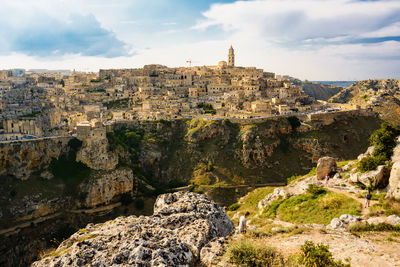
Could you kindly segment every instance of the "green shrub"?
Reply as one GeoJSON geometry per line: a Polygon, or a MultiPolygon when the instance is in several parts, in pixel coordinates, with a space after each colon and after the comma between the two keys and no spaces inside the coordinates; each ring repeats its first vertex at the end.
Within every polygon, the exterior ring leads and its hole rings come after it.
{"type": "Polygon", "coordinates": [[[214,170],[214,166],[212,162],[208,162],[206,171],[209,172],[210,172],[214,170]]]}
{"type": "Polygon", "coordinates": [[[270,206],[268,208],[264,209],[263,213],[263,217],[270,218],[270,219],[274,219],[276,218],[277,210],[281,204],[286,200],[282,199],[281,200],[277,200],[272,202],[270,206]]]}
{"type": "Polygon", "coordinates": [[[235,203],[231,205],[228,207],[229,212],[230,211],[234,211],[240,208],[241,205],[237,203],[235,203]]]}
{"type": "Polygon", "coordinates": [[[393,226],[393,225],[386,223],[373,224],[365,223],[355,223],[351,225],[350,225],[347,230],[350,232],[359,232],[378,231],[391,231],[400,232],[400,225],[393,226]]]}
{"type": "Polygon", "coordinates": [[[385,163],[386,159],[385,155],[381,154],[376,156],[371,156],[363,158],[359,163],[358,168],[361,172],[364,172],[374,170],[380,165],[386,164],[385,163]]]}
{"type": "Polygon", "coordinates": [[[307,189],[307,193],[311,194],[313,196],[317,196],[323,194],[327,192],[323,187],[313,184],[310,184],[307,189]]]}
{"type": "Polygon", "coordinates": [[[350,266],[349,264],[345,264],[340,261],[335,261],[332,254],[329,250],[329,246],[320,243],[316,245],[311,241],[306,241],[301,247],[301,255],[299,261],[299,263],[307,267],[341,267],[350,266]]]}
{"type": "Polygon", "coordinates": [[[229,246],[227,251],[228,261],[231,263],[242,266],[260,267],[264,267],[275,266],[273,267],[285,266],[285,261],[283,257],[276,249],[259,245],[248,241],[237,241],[229,246]]]}
{"type": "Polygon", "coordinates": [[[393,152],[393,149],[396,145],[396,137],[400,134],[400,130],[397,128],[387,123],[382,123],[381,128],[373,132],[373,133],[370,137],[370,144],[374,147],[373,156],[379,156],[379,155],[385,158],[385,160],[391,159],[390,158],[393,152]]]}

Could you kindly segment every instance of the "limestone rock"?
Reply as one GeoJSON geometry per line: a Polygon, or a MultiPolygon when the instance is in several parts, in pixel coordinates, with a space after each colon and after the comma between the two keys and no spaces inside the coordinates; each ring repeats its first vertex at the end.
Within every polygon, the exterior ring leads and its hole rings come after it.
{"type": "Polygon", "coordinates": [[[47,171],[43,171],[40,175],[41,178],[49,180],[53,178],[54,178],[54,176],[50,171],[46,170],[47,171]]]}
{"type": "Polygon", "coordinates": [[[41,139],[25,141],[19,141],[7,143],[0,143],[0,176],[5,175],[12,175],[19,179],[24,180],[28,179],[33,172],[47,168],[52,160],[53,159],[57,159],[61,154],[67,150],[67,145],[71,137],[60,137],[58,138],[41,139]]]}
{"type": "Polygon", "coordinates": [[[337,165],[335,159],[331,157],[323,157],[318,160],[316,172],[317,174],[317,179],[321,180],[325,179],[326,174],[330,174],[332,171],[334,167],[335,171],[337,169],[337,165]]]}
{"type": "Polygon", "coordinates": [[[392,169],[390,175],[389,181],[388,190],[386,197],[390,198],[394,198],[398,200],[400,199],[400,161],[397,161],[393,164],[392,169]]]}
{"type": "Polygon", "coordinates": [[[332,219],[330,223],[327,227],[327,229],[334,230],[345,231],[349,225],[350,225],[356,222],[361,221],[362,217],[360,216],[345,214],[344,214],[337,218],[332,219]]]}
{"type": "Polygon", "coordinates": [[[221,237],[210,242],[205,246],[201,249],[200,256],[200,262],[206,266],[215,266],[215,261],[222,256],[223,257],[225,244],[227,243],[227,238],[225,237],[221,237]]]}
{"type": "Polygon", "coordinates": [[[389,172],[388,168],[384,165],[379,165],[376,170],[371,171],[364,173],[359,172],[355,172],[350,175],[350,181],[354,183],[360,182],[366,186],[370,186],[370,185],[374,186],[385,187],[388,185],[389,179],[389,172]]]}
{"type": "Polygon", "coordinates": [[[391,215],[387,217],[386,222],[392,225],[397,226],[395,225],[400,225],[400,216],[395,215],[391,215]]]}
{"type": "Polygon", "coordinates": [[[155,204],[153,216],[121,217],[103,224],[90,224],[83,230],[79,231],[63,242],[52,255],[32,264],[32,266],[117,266],[186,266],[193,265],[200,255],[204,260],[212,258],[211,250],[220,253],[217,245],[209,242],[220,242],[218,238],[231,234],[234,230],[234,226],[222,208],[202,195],[189,192],[179,192],[159,196],[155,204]],[[215,250],[208,249],[215,246],[215,250]]]}
{"type": "Polygon", "coordinates": [[[110,151],[108,151],[108,140],[105,138],[95,138],[93,139],[88,139],[84,141],[82,147],[78,152],[76,157],[76,161],[81,162],[88,166],[90,168],[96,170],[113,170],[117,166],[118,162],[118,156],[110,151]]]}
{"type": "Polygon", "coordinates": [[[362,160],[362,159],[372,155],[372,154],[374,150],[374,146],[370,146],[365,153],[359,155],[357,158],[359,161],[362,160]]]}
{"type": "Polygon", "coordinates": [[[266,207],[270,206],[273,201],[281,199],[285,199],[287,198],[289,193],[283,188],[275,188],[273,192],[274,193],[269,194],[263,199],[259,201],[258,206],[260,213],[266,207]]]}
{"type": "Polygon", "coordinates": [[[87,196],[85,198],[79,205],[87,208],[91,208],[100,205],[109,204],[114,197],[120,195],[124,193],[131,193],[133,189],[134,179],[132,170],[128,169],[117,169],[109,172],[99,173],[95,174],[88,178],[89,180],[80,185],[80,191],[87,196]]]}

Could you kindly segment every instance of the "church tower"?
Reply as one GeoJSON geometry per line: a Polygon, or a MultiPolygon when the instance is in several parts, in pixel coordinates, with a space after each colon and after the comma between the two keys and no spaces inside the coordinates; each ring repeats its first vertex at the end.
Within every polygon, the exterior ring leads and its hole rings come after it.
{"type": "Polygon", "coordinates": [[[232,46],[232,44],[229,49],[228,60],[228,66],[233,67],[235,66],[235,59],[234,50],[232,46]]]}

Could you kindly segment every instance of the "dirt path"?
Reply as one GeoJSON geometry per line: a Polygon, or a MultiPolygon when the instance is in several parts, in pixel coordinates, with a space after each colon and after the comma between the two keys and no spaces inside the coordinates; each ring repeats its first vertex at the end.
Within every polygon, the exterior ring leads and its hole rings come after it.
{"type": "Polygon", "coordinates": [[[370,203],[370,207],[365,207],[365,199],[358,198],[356,195],[349,192],[345,190],[337,189],[339,188],[331,186],[327,185],[329,186],[324,186],[330,191],[338,193],[343,194],[351,198],[352,198],[360,203],[362,208],[360,212],[364,215],[366,215],[370,213],[370,208],[373,205],[378,203],[379,202],[375,200],[371,200],[370,203]]]}

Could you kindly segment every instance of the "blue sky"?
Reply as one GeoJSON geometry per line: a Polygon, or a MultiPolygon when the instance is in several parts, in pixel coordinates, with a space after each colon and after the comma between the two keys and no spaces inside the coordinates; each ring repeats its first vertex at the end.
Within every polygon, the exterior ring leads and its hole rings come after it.
{"type": "Polygon", "coordinates": [[[189,58],[197,65],[213,65],[222,60],[226,60],[228,47],[232,44],[236,51],[237,65],[258,67],[281,74],[288,74],[302,79],[319,80],[353,80],[373,78],[400,78],[400,0],[365,1],[357,0],[249,0],[245,1],[131,0],[1,0],[0,19],[0,69],[17,67],[58,69],[65,68],[86,71],[96,71],[100,68],[130,68],[156,63],[172,66],[185,66],[189,58]]]}

